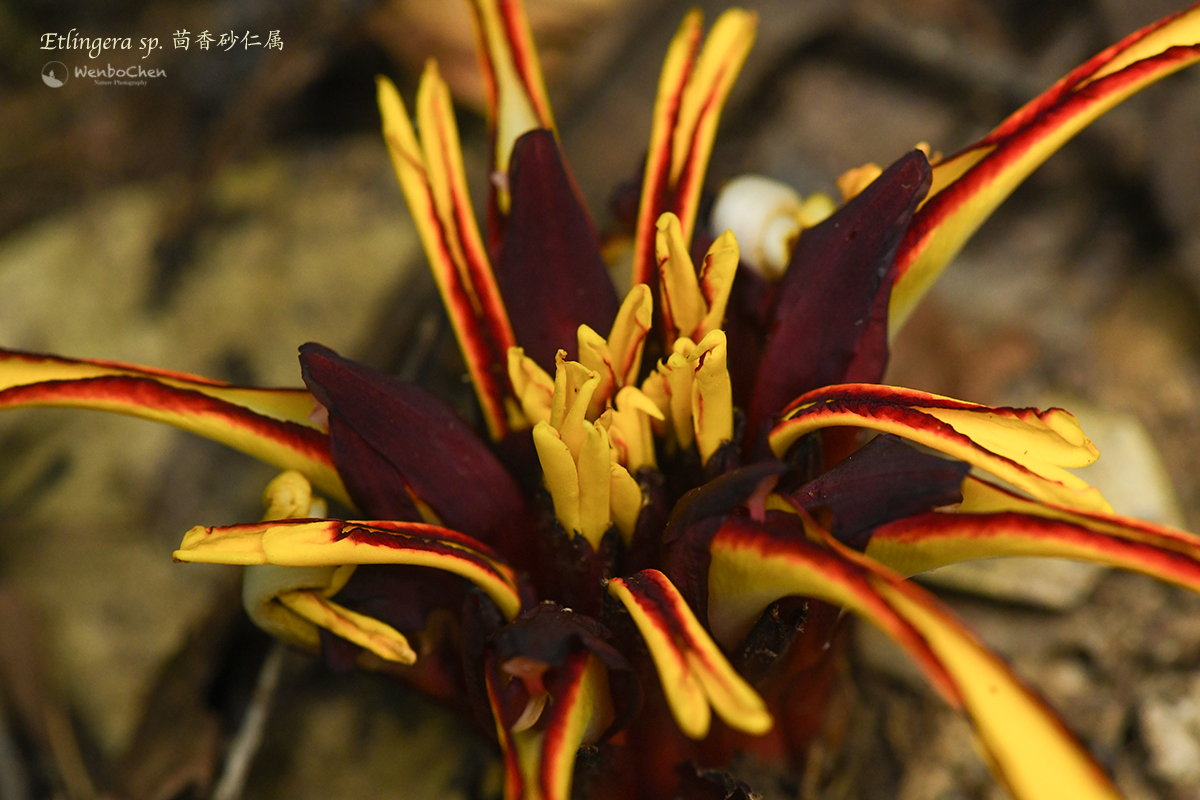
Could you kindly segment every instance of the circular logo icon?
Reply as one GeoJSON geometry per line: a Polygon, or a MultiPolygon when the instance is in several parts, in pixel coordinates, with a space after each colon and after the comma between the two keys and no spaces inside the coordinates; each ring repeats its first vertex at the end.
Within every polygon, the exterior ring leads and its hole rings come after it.
{"type": "Polygon", "coordinates": [[[59,88],[63,86],[68,79],[68,70],[64,63],[56,61],[52,61],[47,63],[42,69],[41,76],[44,83],[51,88],[59,88]]]}

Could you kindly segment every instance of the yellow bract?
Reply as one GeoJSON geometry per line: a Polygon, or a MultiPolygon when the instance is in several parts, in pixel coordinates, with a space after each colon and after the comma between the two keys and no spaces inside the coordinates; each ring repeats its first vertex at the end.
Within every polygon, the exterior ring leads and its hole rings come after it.
{"type": "Polygon", "coordinates": [[[422,76],[416,106],[420,139],[393,83],[382,77],[378,79],[378,101],[383,121],[383,132],[391,160],[409,207],[469,371],[492,438],[499,439],[508,431],[504,388],[497,385],[492,372],[491,355],[480,344],[493,338],[502,352],[514,343],[511,325],[499,293],[468,194],[459,138],[449,91],[431,60],[422,76]]]}
{"type": "Polygon", "coordinates": [[[321,591],[307,590],[296,590],[281,592],[274,599],[303,619],[363,648],[377,655],[384,660],[407,664],[415,663],[417,656],[405,637],[391,626],[372,617],[355,612],[330,600],[326,596],[331,590],[327,587],[321,591]]]}
{"type": "Polygon", "coordinates": [[[588,420],[596,420],[611,403],[618,391],[634,382],[640,369],[645,338],[651,327],[652,300],[649,288],[642,283],[632,289],[620,308],[607,341],[587,325],[580,325],[577,333],[579,356],[578,362],[567,361],[565,352],[558,361],[565,365],[565,373],[553,379],[534,361],[525,355],[522,348],[510,348],[508,354],[508,375],[526,422],[517,428],[531,426],[543,421],[550,421],[558,428],[558,423],[551,420],[553,413],[564,414],[563,407],[555,411],[555,388],[559,380],[569,381],[561,395],[563,404],[592,373],[597,383],[589,388],[589,403],[581,411],[588,420]]]}
{"type": "Polygon", "coordinates": [[[621,306],[607,340],[601,337],[587,325],[581,325],[578,331],[579,361],[600,376],[600,383],[590,405],[590,414],[597,417],[620,389],[635,382],[640,368],[645,339],[651,327],[652,315],[652,296],[648,286],[639,284],[634,286],[621,306]]]}
{"type": "Polygon", "coordinates": [[[679,217],[685,240],[691,240],[702,186],[721,110],[755,38],[758,16],[742,9],[729,9],[716,20],[702,48],[701,13],[698,9],[688,13],[670,44],[659,81],[639,206],[633,270],[633,283],[649,282],[652,269],[654,227],[661,212],[672,211],[679,217]]]}
{"type": "Polygon", "coordinates": [[[704,337],[688,357],[689,364],[694,365],[694,381],[691,396],[693,426],[702,463],[706,464],[721,446],[733,438],[733,409],[731,380],[727,367],[727,344],[724,331],[714,330],[704,337]]]}
{"type": "Polygon", "coordinates": [[[718,329],[710,332],[698,345],[684,337],[675,340],[673,351],[665,363],[661,362],[643,384],[643,392],[657,406],[663,418],[652,423],[656,432],[675,447],[686,449],[695,443],[704,464],[723,443],[731,440],[733,435],[732,389],[726,363],[727,345],[724,332],[718,329]]]}
{"type": "Polygon", "coordinates": [[[656,575],[655,586],[663,593],[664,603],[658,607],[639,595],[635,596],[623,579],[615,578],[608,583],[608,592],[623,604],[645,640],[673,715],[680,729],[690,738],[701,739],[707,735],[711,724],[711,711],[715,711],[731,728],[754,734],[763,734],[773,726],[773,720],[762,698],[734,669],[674,586],[660,572],[647,570],[656,575]],[[643,601],[653,607],[643,608],[643,601]]]}
{"type": "Polygon", "coordinates": [[[513,347],[508,350],[507,369],[513,392],[520,407],[520,412],[510,414],[510,427],[515,430],[522,430],[543,421],[549,421],[554,391],[554,381],[534,360],[525,355],[523,348],[513,347]]]}
{"type": "Polygon", "coordinates": [[[979,445],[999,455],[1017,462],[1041,476],[1080,490],[1088,488],[1086,483],[1061,467],[1076,468],[1086,466],[1096,461],[1100,452],[1082,430],[1074,416],[1061,409],[1051,409],[1039,415],[1027,414],[1020,418],[974,409],[925,408],[920,410],[947,424],[979,445]]]}
{"type": "Polygon", "coordinates": [[[727,231],[717,238],[709,249],[698,276],[690,255],[679,219],[668,211],[657,222],[656,254],[660,276],[661,298],[664,326],[670,343],[681,336],[696,341],[722,326],[729,295],[739,260],[738,243],[731,232],[727,231]]]}
{"type": "MultiPolygon", "coordinates": [[[[508,0],[503,9],[496,0],[474,0],[480,44],[490,80],[492,93],[490,109],[495,142],[494,169],[506,176],[515,140],[525,133],[538,128],[555,129],[537,52],[533,45],[528,23],[519,0],[508,0]]],[[[510,194],[505,186],[497,186],[496,201],[501,211],[507,214],[511,201],[510,194]]]]}
{"type": "Polygon", "coordinates": [[[184,374],[109,362],[84,361],[0,350],[0,390],[41,389],[21,398],[9,398],[2,407],[73,407],[117,413],[166,424],[220,442],[280,469],[299,471],[330,497],[349,507],[354,505],[329,457],[328,450],[271,423],[272,419],[325,432],[325,427],[311,418],[319,406],[307,390],[254,389],[239,387],[184,374]],[[73,393],[67,390],[91,379],[106,379],[141,383],[123,390],[73,393]],[[143,393],[156,385],[168,397],[150,400],[143,393]],[[217,403],[196,402],[200,394],[213,399],[217,403]]]}
{"type": "Polygon", "coordinates": [[[945,614],[916,601],[911,592],[902,592],[892,584],[878,583],[875,589],[919,632],[945,668],[957,681],[965,712],[971,716],[987,757],[995,766],[994,773],[1004,781],[1014,796],[1023,800],[1058,800],[1069,797],[1079,800],[1120,800],[1100,767],[1074,741],[1044,704],[1017,680],[1000,659],[988,651],[945,614]]]}
{"type": "MultiPolygon", "coordinates": [[[[782,596],[802,595],[837,603],[875,625],[907,651],[949,703],[969,714],[995,772],[1020,800],[1057,800],[1068,797],[1083,800],[1116,800],[1117,796],[1104,774],[1044,704],[1019,681],[1003,663],[968,632],[932,596],[857,553],[838,545],[826,531],[814,531],[838,552],[839,569],[828,569],[833,553],[805,543],[764,549],[736,537],[719,536],[713,541],[709,585],[709,622],[717,641],[738,641],[766,606],[782,596]]],[[[815,526],[806,518],[805,529],[815,526]]]]}
{"type": "Polygon", "coordinates": [[[1046,96],[1038,97],[1014,113],[978,145],[969,148],[934,165],[932,185],[922,209],[947,191],[959,194],[938,210],[938,216],[917,241],[909,241],[897,261],[897,277],[889,303],[889,335],[894,337],[942,271],[987,218],[1029,174],[1091,122],[1136,92],[1172,73],[1200,60],[1200,8],[1193,7],[1146,35],[1122,47],[1117,45],[1102,53],[1093,71],[1083,76],[1069,76],[1076,82],[1073,86],[1062,81],[1050,91],[1066,90],[1049,112],[1040,106],[1046,96]],[[1103,87],[1094,84],[1130,67],[1129,80],[1113,80],[1103,87]]]}
{"type": "MultiPolygon", "coordinates": [[[[329,599],[340,591],[355,571],[356,565],[305,567],[285,567],[266,563],[261,533],[235,538],[240,545],[224,563],[238,563],[238,551],[259,560],[240,562],[249,564],[243,582],[243,603],[247,612],[260,627],[279,638],[310,650],[319,649],[318,628],[323,628],[374,653],[385,660],[408,664],[415,663],[416,655],[405,636],[387,624],[344,607],[329,599]]],[[[266,521],[323,516],[326,512],[324,500],[313,497],[310,484],[299,472],[287,471],[279,475],[267,486],[263,497],[266,521]]],[[[206,529],[192,529],[181,546],[181,551],[196,545],[206,529]]]]}
{"type": "Polygon", "coordinates": [[[610,442],[615,449],[618,462],[634,474],[643,467],[657,467],[655,445],[651,420],[663,421],[664,417],[654,402],[643,391],[631,386],[626,386],[619,391],[615,399],[615,406],[608,414],[610,421],[608,430],[610,442]]]}
{"type": "MultiPolygon", "coordinates": [[[[574,656],[585,661],[561,697],[550,698],[553,717],[547,725],[538,725],[518,731],[506,731],[496,716],[497,738],[506,752],[506,798],[522,797],[526,800],[570,800],[572,781],[576,756],[581,746],[597,739],[611,723],[615,715],[612,703],[607,668],[594,654],[588,652],[574,656]]],[[[498,706],[497,689],[490,674],[487,680],[487,688],[493,707],[498,706]]],[[[577,669],[578,665],[569,663],[563,669],[577,669]]]]}
{"type": "Polygon", "coordinates": [[[5,351],[0,350],[0,391],[15,387],[50,381],[71,381],[107,377],[147,378],[165,386],[197,392],[246,409],[254,413],[327,432],[325,428],[311,418],[317,403],[306,389],[259,389],[232,385],[189,374],[159,370],[114,362],[86,361],[5,351]]]}
{"type": "MultiPolygon", "coordinates": [[[[618,461],[618,452],[610,442],[608,431],[613,415],[606,413],[592,422],[587,411],[601,380],[599,374],[576,362],[567,361],[563,351],[559,351],[549,418],[534,425],[533,439],[543,470],[543,482],[551,495],[557,519],[570,534],[584,536],[596,549],[607,530],[615,524],[624,541],[630,541],[643,504],[643,496],[637,482],[618,461]]],[[[635,400],[628,412],[645,414],[637,409],[635,400]]],[[[630,423],[623,423],[623,429],[628,429],[630,423]]]]}
{"type": "Polygon", "coordinates": [[[262,498],[265,510],[262,519],[269,520],[309,517],[324,517],[326,512],[326,504],[319,498],[314,498],[311,485],[303,475],[296,471],[289,470],[280,474],[267,485],[262,498]]]}
{"type": "MultiPolygon", "coordinates": [[[[1097,489],[1063,468],[1083,466],[1097,459],[1098,452],[1071,414],[1058,408],[1039,413],[1032,409],[1002,409],[951,401],[959,407],[949,408],[921,404],[949,399],[898,387],[887,387],[891,406],[904,406],[908,413],[902,420],[870,413],[868,407],[845,409],[819,398],[789,411],[770,437],[770,447],[780,458],[801,435],[823,428],[842,425],[861,427],[900,436],[967,462],[1044,501],[1055,503],[1077,510],[1109,513],[1113,510],[1097,489]]],[[[829,391],[872,387],[831,387],[829,391]]]]}
{"type": "Polygon", "coordinates": [[[1023,556],[1068,558],[1106,564],[1150,575],[1193,591],[1200,591],[1200,541],[1194,535],[1144,521],[1105,514],[1077,512],[1024,498],[969,475],[962,483],[963,500],[955,509],[938,512],[916,535],[901,521],[875,530],[865,551],[869,557],[907,576],[949,564],[980,558],[1023,556]]]}

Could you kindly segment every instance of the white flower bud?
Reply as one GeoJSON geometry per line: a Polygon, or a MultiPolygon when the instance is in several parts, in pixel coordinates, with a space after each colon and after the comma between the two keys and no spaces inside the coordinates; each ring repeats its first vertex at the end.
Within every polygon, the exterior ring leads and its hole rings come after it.
{"type": "Polygon", "coordinates": [[[828,216],[836,207],[832,200],[822,194],[814,194],[806,201],[791,187],[760,175],[743,175],[732,180],[723,187],[714,205],[712,215],[712,231],[715,236],[727,229],[732,231],[741,249],[741,261],[769,280],[778,280],[787,268],[795,242],[803,228],[810,227],[828,216]]]}

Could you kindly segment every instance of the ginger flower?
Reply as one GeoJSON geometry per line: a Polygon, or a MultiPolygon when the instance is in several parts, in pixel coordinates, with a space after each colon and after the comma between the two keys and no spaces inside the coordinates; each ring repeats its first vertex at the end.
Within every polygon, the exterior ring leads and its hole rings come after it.
{"type": "Polygon", "coordinates": [[[844,180],[844,204],[799,196],[757,179],[736,184],[716,205],[735,231],[700,243],[695,216],[721,108],[754,39],[756,17],[738,9],[723,14],[704,38],[699,12],[688,14],[670,46],[659,85],[637,220],[631,292],[622,301],[609,279],[596,232],[561,152],[528,25],[516,0],[475,0],[483,67],[490,94],[494,172],[485,236],[469,202],[450,94],[431,62],[420,82],[413,119],[390,81],[378,81],[384,138],[460,345],[484,422],[478,432],[426,391],[309,343],[299,349],[304,390],[258,390],[132,365],[1,351],[0,406],[75,406],[113,411],[173,424],[247,452],[285,471],[268,487],[263,521],[187,531],[176,560],[245,564],[245,608],[262,628],[337,665],[381,669],[478,718],[503,753],[507,799],[700,797],[714,772],[677,772],[680,761],[719,766],[736,750],[802,758],[816,731],[796,728],[790,683],[819,669],[836,607],[876,625],[908,653],[947,702],[967,715],[996,778],[1019,800],[1117,797],[1109,778],[1048,707],[932,596],[904,576],[959,560],[1014,555],[1060,556],[1113,564],[1200,591],[1200,539],[1114,513],[1098,491],[1067,471],[1099,455],[1074,418],[1061,409],[995,408],[880,384],[892,335],[967,238],[1025,176],[1089,121],[1147,84],[1200,59],[1200,8],[1168,17],[1101,52],[970,147],[933,165],[919,148],[888,167],[859,170],[844,180]],[[590,745],[586,781],[576,785],[576,753],[590,745]],[[749,283],[766,303],[747,301],[749,283]]]}

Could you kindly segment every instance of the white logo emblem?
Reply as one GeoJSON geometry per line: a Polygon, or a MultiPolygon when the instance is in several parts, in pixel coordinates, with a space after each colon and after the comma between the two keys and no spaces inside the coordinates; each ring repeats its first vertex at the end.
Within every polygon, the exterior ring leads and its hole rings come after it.
{"type": "Polygon", "coordinates": [[[64,63],[56,61],[46,63],[41,73],[43,82],[48,86],[54,88],[61,88],[68,79],[68,70],[64,63]]]}

